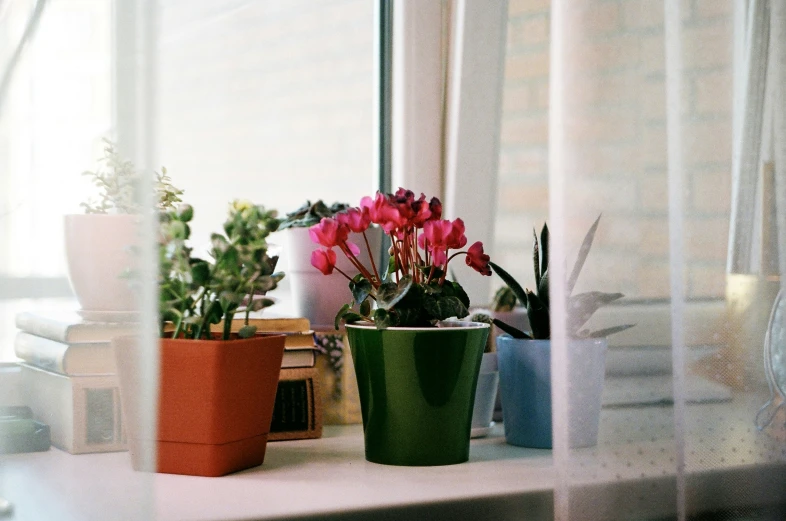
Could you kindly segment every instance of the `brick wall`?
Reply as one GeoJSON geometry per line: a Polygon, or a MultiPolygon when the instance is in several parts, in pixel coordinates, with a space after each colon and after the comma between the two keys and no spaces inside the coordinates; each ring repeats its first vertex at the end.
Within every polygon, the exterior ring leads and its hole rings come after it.
{"type": "MultiPolygon", "coordinates": [[[[603,211],[601,225],[578,288],[620,291],[633,298],[660,298],[669,296],[668,206],[663,3],[650,0],[579,0],[572,4],[565,31],[571,77],[566,84],[567,133],[569,144],[564,157],[567,167],[568,248],[572,256],[593,219],[603,211]]],[[[684,221],[687,295],[691,297],[723,296],[730,198],[732,47],[731,0],[685,0],[683,8],[683,123],[686,176],[684,221]]],[[[548,214],[548,161],[549,4],[547,0],[510,0],[500,159],[500,184],[494,257],[531,286],[531,226],[540,226],[548,214]]]]}

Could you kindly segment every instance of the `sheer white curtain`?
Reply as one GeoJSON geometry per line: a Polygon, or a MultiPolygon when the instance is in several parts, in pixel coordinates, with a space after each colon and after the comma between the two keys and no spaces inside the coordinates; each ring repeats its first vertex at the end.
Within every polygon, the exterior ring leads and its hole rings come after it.
{"type": "MultiPolygon", "coordinates": [[[[658,379],[606,379],[598,445],[588,449],[570,449],[567,432],[580,420],[568,407],[575,394],[576,355],[570,355],[563,326],[571,311],[552,298],[554,457],[560,479],[554,498],[557,519],[780,519],[784,518],[786,461],[783,422],[758,431],[753,418],[768,396],[761,354],[765,331],[748,336],[741,354],[730,347],[738,332],[721,327],[706,337],[712,345],[697,346],[693,335],[700,325],[690,311],[708,304],[692,300],[700,294],[723,296],[729,223],[738,248],[751,243],[752,228],[739,231],[740,222],[752,224],[759,170],[758,150],[742,137],[754,133],[782,108],[760,106],[764,98],[747,98],[740,132],[732,132],[734,85],[764,93],[763,63],[769,39],[749,30],[745,54],[751,57],[742,70],[733,66],[735,1],[697,2],[679,0],[610,3],[597,0],[551,2],[550,215],[552,234],[552,291],[561,294],[566,273],[560,259],[572,261],[581,236],[599,213],[603,214],[597,239],[578,285],[587,290],[620,291],[634,297],[654,284],[669,301],[671,320],[658,327],[669,329],[672,370],[658,379]],[[759,357],[755,365],[739,357],[759,357]]],[[[771,36],[782,32],[775,22],[783,6],[758,11],[766,2],[745,2],[748,26],[769,15],[771,36]]],[[[641,323],[629,333],[651,338],[648,323],[641,323]]],[[[784,241],[785,228],[777,229],[777,241],[784,241]]],[[[581,378],[604,378],[585,372],[581,378]]],[[[626,305],[615,309],[621,318],[626,305]]]]}

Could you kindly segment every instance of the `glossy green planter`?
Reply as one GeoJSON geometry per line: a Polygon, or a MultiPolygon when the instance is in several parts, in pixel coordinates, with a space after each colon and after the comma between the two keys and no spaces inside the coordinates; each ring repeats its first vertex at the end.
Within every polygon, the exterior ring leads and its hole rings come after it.
{"type": "Polygon", "coordinates": [[[392,328],[380,331],[373,327],[347,325],[347,332],[357,378],[364,430],[366,460],[391,465],[422,466],[457,464],[468,460],[471,422],[480,363],[489,331],[488,324],[459,322],[448,327],[430,328],[392,328]]]}

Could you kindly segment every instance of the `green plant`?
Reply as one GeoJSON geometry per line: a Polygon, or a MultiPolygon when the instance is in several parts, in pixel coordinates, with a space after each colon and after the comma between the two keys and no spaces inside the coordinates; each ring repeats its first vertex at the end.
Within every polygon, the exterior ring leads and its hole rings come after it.
{"type": "Polygon", "coordinates": [[[278,230],[297,227],[309,227],[320,222],[322,218],[333,218],[337,213],[348,210],[349,204],[337,202],[328,207],[321,199],[313,204],[309,201],[293,212],[288,214],[281,220],[278,230]]]}
{"type": "MultiPolygon", "coordinates": [[[[477,322],[486,323],[491,325],[494,324],[492,317],[487,314],[483,313],[475,313],[471,315],[469,320],[473,322],[477,322]]],[[[492,335],[489,335],[484,349],[484,353],[489,353],[494,351],[494,339],[492,335]]]]}
{"type": "Polygon", "coordinates": [[[279,257],[268,257],[266,237],[278,228],[277,213],[246,201],[235,201],[230,205],[228,217],[223,226],[224,234],[214,233],[211,237],[210,260],[192,257],[192,248],[187,245],[190,234],[189,223],[194,215],[191,205],[182,205],[176,210],[170,210],[160,214],[159,249],[160,333],[162,337],[171,335],[165,326],[170,322],[174,327],[171,336],[175,338],[211,338],[211,326],[223,322],[222,339],[229,339],[232,319],[236,313],[245,313],[245,326],[239,330],[238,336],[245,338],[255,335],[256,327],[248,325],[249,314],[274,304],[265,294],[277,287],[284,274],[274,271],[279,257]]]}
{"type": "MultiPolygon", "coordinates": [[[[536,290],[525,289],[506,271],[493,262],[489,263],[494,272],[502,279],[526,307],[531,329],[530,335],[497,319],[492,322],[515,338],[549,339],[551,331],[550,326],[549,287],[549,228],[544,224],[540,236],[540,243],[534,229],[533,260],[536,290]]],[[[585,236],[581,246],[574,266],[567,281],[568,309],[567,332],[570,338],[599,338],[623,331],[635,325],[633,324],[616,326],[593,331],[581,328],[599,308],[623,297],[623,293],[606,293],[595,291],[571,295],[590,250],[600,219],[599,215],[585,236]]]]}
{"type": "Polygon", "coordinates": [[[490,307],[491,310],[497,312],[504,312],[511,311],[515,308],[518,300],[514,291],[508,286],[503,286],[497,290],[492,300],[490,307]]]}
{"type": "MultiPolygon", "coordinates": [[[[124,158],[118,152],[114,143],[105,138],[104,157],[100,160],[106,164],[107,170],[88,171],[82,172],[83,176],[90,177],[92,182],[99,190],[98,199],[91,199],[79,205],[84,208],[86,213],[106,214],[111,212],[127,214],[140,213],[146,204],[145,199],[140,193],[140,184],[142,180],[142,174],[137,171],[131,161],[124,158]]],[[[156,205],[158,211],[172,210],[177,203],[181,202],[180,196],[184,192],[172,185],[166,169],[162,167],[161,173],[154,173],[154,186],[156,205]]]]}

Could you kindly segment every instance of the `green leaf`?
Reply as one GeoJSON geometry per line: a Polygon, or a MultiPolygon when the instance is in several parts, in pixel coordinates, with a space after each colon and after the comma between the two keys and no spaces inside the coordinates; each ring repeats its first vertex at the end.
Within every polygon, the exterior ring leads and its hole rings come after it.
{"type": "Polygon", "coordinates": [[[413,282],[411,276],[408,275],[403,277],[397,285],[393,283],[386,283],[380,286],[377,291],[377,304],[379,308],[389,310],[395,306],[400,301],[404,298],[412,286],[413,282]]]}
{"type": "Polygon", "coordinates": [[[370,300],[366,299],[361,304],[359,308],[360,314],[364,316],[364,317],[368,317],[370,315],[371,309],[371,304],[370,300]]]}
{"type": "Polygon", "coordinates": [[[451,282],[454,292],[455,290],[455,295],[462,303],[468,309],[470,305],[470,301],[469,297],[461,285],[456,281],[451,282]]]}
{"type": "Polygon", "coordinates": [[[540,244],[541,266],[541,276],[542,278],[547,271],[549,266],[549,261],[548,257],[549,253],[549,242],[550,236],[548,228],[545,222],[541,231],[540,244]]]}
{"type": "Polygon", "coordinates": [[[351,324],[360,321],[364,320],[365,318],[357,313],[351,311],[344,314],[343,318],[345,323],[347,324],[351,324]]]}
{"type": "Polygon", "coordinates": [[[398,325],[398,321],[396,315],[384,309],[379,308],[375,310],[374,317],[374,321],[377,329],[385,329],[398,325]]]}
{"type": "Polygon", "coordinates": [[[359,304],[365,302],[369,294],[373,291],[373,287],[370,281],[369,281],[360,274],[357,274],[349,283],[349,287],[352,293],[354,301],[359,304]]]}
{"type": "Polygon", "coordinates": [[[461,318],[465,317],[469,314],[467,308],[457,296],[440,296],[438,297],[427,297],[424,301],[424,307],[431,317],[437,320],[444,320],[452,317],[461,318]]]}
{"type": "Polygon", "coordinates": [[[537,294],[540,299],[543,303],[545,307],[550,308],[549,300],[550,296],[549,291],[549,273],[547,268],[542,274],[540,282],[537,288],[537,294]]]}
{"type": "Polygon", "coordinates": [[[334,328],[338,331],[341,321],[345,314],[351,310],[351,304],[345,304],[340,309],[336,315],[334,319],[334,328]]]}
{"type": "Polygon", "coordinates": [[[523,339],[532,339],[532,337],[526,333],[498,319],[492,319],[492,323],[500,329],[505,332],[509,334],[514,338],[523,339]]]}
{"type": "Polygon", "coordinates": [[[540,258],[538,242],[538,238],[535,230],[533,227],[533,261],[536,289],[539,285],[541,276],[540,265],[540,258]]]}
{"type": "Polygon", "coordinates": [[[568,301],[568,307],[567,311],[568,317],[568,335],[575,335],[581,326],[585,324],[598,309],[625,296],[621,293],[606,293],[594,291],[579,294],[572,296],[568,301]]]}
{"type": "Polygon", "coordinates": [[[567,283],[567,295],[571,295],[589,252],[601,217],[601,215],[599,215],[585,236],[576,259],[573,270],[567,283]]]}
{"type": "Polygon", "coordinates": [[[239,338],[250,338],[254,336],[258,327],[251,325],[245,325],[239,329],[238,334],[239,338]]]}
{"type": "Polygon", "coordinates": [[[252,300],[248,307],[249,311],[255,312],[271,306],[275,304],[274,300],[267,298],[258,298],[252,300]]]}
{"type": "Polygon", "coordinates": [[[527,290],[527,312],[533,338],[538,339],[550,339],[550,319],[549,310],[543,304],[539,297],[529,290],[527,290]]]}
{"type": "Polygon", "coordinates": [[[586,333],[585,338],[604,338],[616,333],[626,330],[635,326],[637,324],[626,324],[602,329],[586,333]]]}
{"type": "Polygon", "coordinates": [[[424,318],[420,308],[405,307],[407,308],[398,307],[394,312],[397,317],[397,326],[418,327],[431,325],[430,324],[427,319],[424,318]]]}
{"type": "Polygon", "coordinates": [[[207,284],[210,278],[210,266],[207,262],[200,260],[196,260],[191,266],[191,276],[194,284],[198,286],[203,286],[207,284]]]}
{"type": "Polygon", "coordinates": [[[526,306],[527,304],[527,294],[521,286],[509,273],[493,262],[489,262],[489,264],[493,270],[511,289],[522,304],[526,306]]]}

